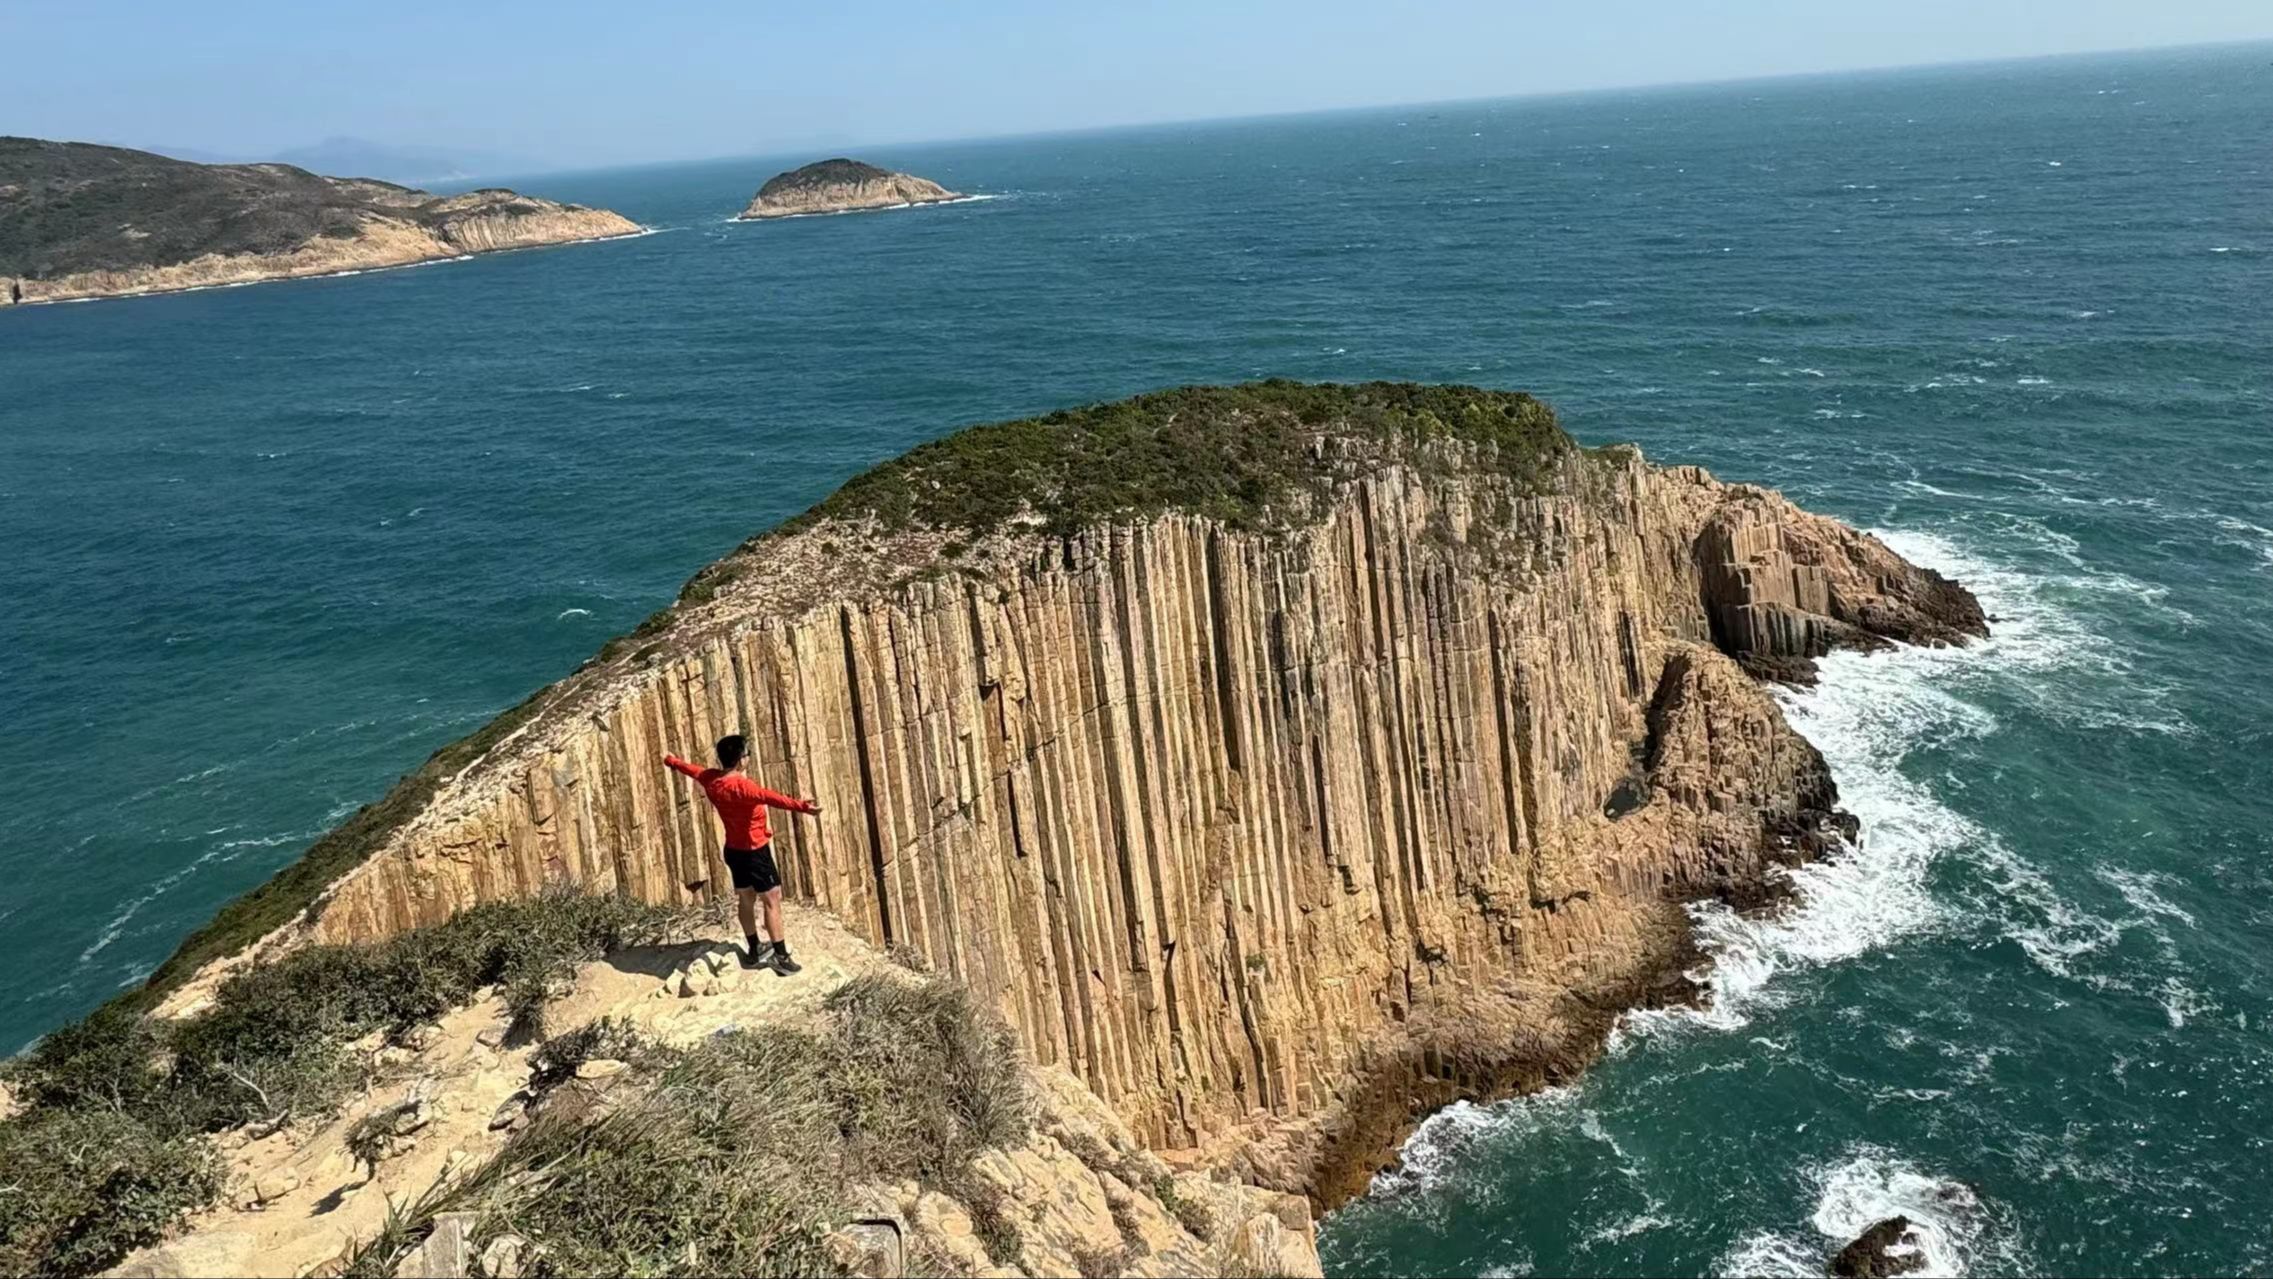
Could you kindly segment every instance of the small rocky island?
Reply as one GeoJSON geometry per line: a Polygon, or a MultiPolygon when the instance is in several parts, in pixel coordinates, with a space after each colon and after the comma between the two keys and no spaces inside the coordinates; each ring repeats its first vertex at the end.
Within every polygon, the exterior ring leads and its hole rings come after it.
{"type": "Polygon", "coordinates": [[[398,266],[477,253],[631,235],[642,228],[616,213],[489,188],[444,197],[374,179],[326,177],[286,164],[205,165],[125,148],[0,136],[0,305],[129,295],[398,266]]]}
{"type": "Polygon", "coordinates": [[[778,174],[765,182],[737,219],[750,220],[888,208],[953,201],[964,197],[930,180],[845,158],[832,158],[778,174]]]}

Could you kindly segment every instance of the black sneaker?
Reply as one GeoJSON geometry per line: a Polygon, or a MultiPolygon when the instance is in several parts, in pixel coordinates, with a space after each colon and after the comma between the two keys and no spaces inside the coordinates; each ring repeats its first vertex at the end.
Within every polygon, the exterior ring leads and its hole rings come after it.
{"type": "Polygon", "coordinates": [[[792,959],[786,945],[777,945],[771,948],[770,965],[779,976],[786,977],[802,971],[802,966],[792,959]]]}
{"type": "Polygon", "coordinates": [[[740,958],[741,965],[744,969],[753,970],[775,966],[777,950],[775,943],[764,943],[753,950],[745,950],[740,958]]]}

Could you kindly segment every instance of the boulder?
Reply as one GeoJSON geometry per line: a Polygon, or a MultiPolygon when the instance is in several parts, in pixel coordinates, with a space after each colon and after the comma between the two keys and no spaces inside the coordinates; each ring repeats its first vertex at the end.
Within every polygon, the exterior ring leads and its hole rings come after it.
{"type": "Polygon", "coordinates": [[[901,1224],[891,1219],[871,1219],[852,1222],[829,1234],[824,1242],[828,1255],[840,1271],[858,1279],[898,1279],[906,1272],[901,1224]]]}
{"type": "Polygon", "coordinates": [[[297,1175],[285,1170],[276,1170],[258,1178],[255,1184],[255,1192],[259,1202],[266,1203],[280,1199],[299,1188],[301,1180],[297,1175]]]}
{"type": "Polygon", "coordinates": [[[469,1274],[473,1258],[470,1235],[478,1214],[466,1212],[449,1212],[436,1215],[426,1238],[399,1261],[394,1273],[396,1279],[462,1279],[469,1274]]]}
{"type": "Polygon", "coordinates": [[[502,1234],[493,1239],[482,1252],[479,1259],[480,1271],[487,1279],[521,1279],[525,1269],[528,1247],[526,1240],[515,1234],[502,1234]]]}
{"type": "Polygon", "coordinates": [[[491,1130],[516,1129],[526,1121],[529,1105],[529,1097],[526,1091],[514,1093],[503,1101],[493,1113],[488,1125],[491,1130]]]}
{"type": "Polygon", "coordinates": [[[1830,1262],[1829,1273],[1842,1279],[1877,1279],[1906,1274],[1922,1269],[1926,1263],[1925,1254],[1908,1217],[1896,1216],[1875,1223],[1837,1253],[1830,1262]]]}

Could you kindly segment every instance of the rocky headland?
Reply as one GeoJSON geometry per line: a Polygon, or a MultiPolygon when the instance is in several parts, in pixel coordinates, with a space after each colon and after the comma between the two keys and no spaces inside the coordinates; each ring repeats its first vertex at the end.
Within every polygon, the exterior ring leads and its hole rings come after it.
{"type": "Polygon", "coordinates": [[[0,137],[0,305],[131,295],[400,266],[479,253],[635,235],[641,227],[614,213],[491,188],[445,197],[372,179],[326,177],[284,164],[202,165],[120,147],[0,137]]]}
{"type": "Polygon", "coordinates": [[[752,220],[899,207],[956,200],[964,197],[926,179],[844,158],[833,158],[777,174],[764,183],[737,219],[752,220]]]}
{"type": "MultiPolygon", "coordinates": [[[[1962,643],[1987,631],[1972,595],[1851,528],[1691,467],[1650,465],[1631,447],[1579,448],[1533,398],[1469,388],[1275,383],[1175,391],[956,434],[889,462],[693,577],[675,605],[418,771],[190,940],[122,1009],[161,1027],[237,1026],[267,976],[384,947],[451,950],[419,939],[560,892],[677,909],[718,899],[716,820],[660,760],[736,730],[751,736],[754,774],[824,805],[776,839],[803,935],[828,932],[810,992],[857,980],[881,953],[943,980],[1004,1036],[1037,1118],[969,1165],[980,1177],[857,1189],[867,1215],[824,1222],[843,1265],[872,1273],[946,1254],[949,1270],[1287,1274],[1316,1268],[1309,1215],[1360,1192],[1421,1116],[1456,1099],[1509,1095],[1571,1078],[1594,1060],[1623,1010],[1693,998],[1689,901],[1774,902],[1784,867],[1834,851],[1852,829],[1822,757],[1788,725],[1761,678],[1802,679],[1833,648],[1962,643]],[[854,1258],[860,1240],[889,1235],[902,1251],[854,1258]]],[[[678,953],[643,969],[658,1006],[721,1009],[653,1035],[692,1042],[767,1022],[714,966],[678,953]]],[[[538,1077],[493,1038],[472,1112],[538,1077]]],[[[633,1015],[590,966],[562,987],[581,1018],[633,1015]]],[[[495,1198],[450,1229],[492,1247],[502,1220],[495,1198]]],[[[208,1030],[165,1048],[177,1073],[195,1064],[208,1030]]],[[[246,1227],[210,1218],[175,1246],[246,1227]]],[[[475,1166],[519,1147],[459,1143],[475,1166]]]]}

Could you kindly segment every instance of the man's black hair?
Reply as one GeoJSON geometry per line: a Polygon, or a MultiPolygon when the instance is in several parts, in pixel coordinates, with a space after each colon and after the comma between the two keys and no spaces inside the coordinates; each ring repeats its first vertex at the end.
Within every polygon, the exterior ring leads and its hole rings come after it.
{"type": "Polygon", "coordinates": [[[720,738],[715,744],[715,750],[720,766],[726,769],[733,769],[744,758],[746,751],[745,737],[739,733],[720,738]]]}

